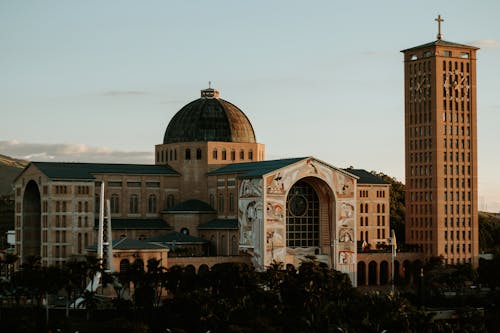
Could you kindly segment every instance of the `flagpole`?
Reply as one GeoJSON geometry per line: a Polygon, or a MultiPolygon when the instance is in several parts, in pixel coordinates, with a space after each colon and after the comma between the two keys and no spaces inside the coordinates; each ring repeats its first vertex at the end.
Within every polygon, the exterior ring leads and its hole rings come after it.
{"type": "Polygon", "coordinates": [[[392,256],[391,254],[392,260],[392,293],[394,296],[395,292],[395,280],[394,282],[395,276],[395,266],[396,246],[396,239],[394,229],[392,229],[391,241],[392,251],[392,256]]]}

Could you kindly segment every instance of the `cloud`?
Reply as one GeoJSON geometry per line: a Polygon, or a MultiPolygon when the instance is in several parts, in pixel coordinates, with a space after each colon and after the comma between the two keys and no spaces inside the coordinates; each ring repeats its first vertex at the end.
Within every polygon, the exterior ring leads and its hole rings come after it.
{"type": "Polygon", "coordinates": [[[0,151],[4,154],[13,157],[33,161],[48,161],[71,162],[115,163],[150,164],[154,163],[154,153],[149,151],[148,152],[134,151],[117,151],[105,146],[95,147],[89,146],[85,144],[58,144],[36,143],[26,143],[14,140],[8,141],[0,141],[0,151]]]}
{"type": "Polygon", "coordinates": [[[123,90],[125,91],[117,90],[113,90],[111,91],[107,91],[102,93],[101,95],[104,96],[111,96],[113,97],[118,96],[133,96],[146,95],[147,93],[148,92],[137,90],[123,90]]]}
{"type": "Polygon", "coordinates": [[[480,48],[500,48],[500,41],[491,39],[482,39],[484,40],[479,40],[473,41],[469,44],[476,46],[480,48]]]}

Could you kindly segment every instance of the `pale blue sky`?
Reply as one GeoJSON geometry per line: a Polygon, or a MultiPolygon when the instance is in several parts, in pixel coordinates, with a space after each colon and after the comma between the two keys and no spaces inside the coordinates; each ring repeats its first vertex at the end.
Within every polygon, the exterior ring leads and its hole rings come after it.
{"type": "Polygon", "coordinates": [[[437,28],[434,18],[440,13],[445,20],[442,29],[445,40],[479,46],[478,59],[478,129],[480,209],[500,211],[500,181],[498,176],[500,132],[500,1],[235,1],[0,1],[0,154],[43,160],[153,163],[153,146],[162,142],[164,131],[171,117],[186,103],[199,97],[199,92],[211,80],[224,98],[239,106],[251,120],[259,142],[266,143],[267,159],[311,155],[339,167],[352,166],[384,172],[404,181],[404,149],[403,58],[400,50],[435,40],[437,28]]]}

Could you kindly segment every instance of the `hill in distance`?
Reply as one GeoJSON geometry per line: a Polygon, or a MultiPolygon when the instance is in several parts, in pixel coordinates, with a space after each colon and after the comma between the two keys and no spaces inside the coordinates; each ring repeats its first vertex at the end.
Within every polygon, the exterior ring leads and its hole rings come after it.
{"type": "Polygon", "coordinates": [[[8,195],[13,193],[12,184],[14,180],[29,162],[29,161],[14,158],[0,154],[0,196],[4,195],[8,195]]]}

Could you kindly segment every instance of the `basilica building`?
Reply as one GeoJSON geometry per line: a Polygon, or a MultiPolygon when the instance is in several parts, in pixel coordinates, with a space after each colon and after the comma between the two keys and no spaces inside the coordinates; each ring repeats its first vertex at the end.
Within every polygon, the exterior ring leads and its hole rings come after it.
{"type": "Polygon", "coordinates": [[[109,200],[109,212],[118,265],[124,267],[147,250],[168,254],[169,265],[176,263],[208,264],[222,261],[247,261],[261,270],[274,261],[297,266],[307,256],[312,256],[336,269],[349,274],[355,283],[356,278],[358,242],[384,243],[389,235],[389,185],[363,170],[337,168],[313,157],[302,157],[265,161],[265,145],[257,142],[253,127],[246,115],[235,105],[219,97],[217,89],[209,88],[201,91],[201,97],[183,107],[170,121],[161,144],[155,145],[155,165],[41,162],[31,162],[15,180],[16,196],[16,250],[22,259],[32,255],[40,256],[44,265],[61,264],[72,255],[86,254],[96,242],[100,195],[103,185],[105,199],[109,200]]]}

